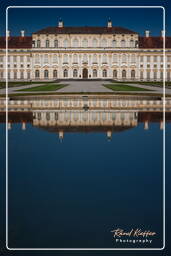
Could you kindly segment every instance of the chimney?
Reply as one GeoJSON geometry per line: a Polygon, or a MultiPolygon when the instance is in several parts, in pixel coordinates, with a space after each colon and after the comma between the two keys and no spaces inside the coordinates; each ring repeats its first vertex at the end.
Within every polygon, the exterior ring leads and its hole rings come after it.
{"type": "Polygon", "coordinates": [[[161,37],[165,37],[165,30],[161,30],[161,37]]]}
{"type": "Polygon", "coordinates": [[[110,28],[112,27],[112,22],[110,18],[108,20],[107,27],[110,28]]]}
{"type": "Polygon", "coordinates": [[[26,31],[22,30],[19,32],[21,33],[21,37],[24,37],[25,36],[25,32],[26,31]]]}
{"type": "Polygon", "coordinates": [[[58,27],[62,28],[64,25],[64,24],[61,18],[60,18],[58,23],[58,27]]]}
{"type": "Polygon", "coordinates": [[[149,38],[148,37],[150,36],[150,32],[151,31],[147,30],[145,32],[145,37],[149,38]]]}
{"type": "Polygon", "coordinates": [[[8,29],[6,32],[7,37],[10,37],[10,31],[8,29]]]}

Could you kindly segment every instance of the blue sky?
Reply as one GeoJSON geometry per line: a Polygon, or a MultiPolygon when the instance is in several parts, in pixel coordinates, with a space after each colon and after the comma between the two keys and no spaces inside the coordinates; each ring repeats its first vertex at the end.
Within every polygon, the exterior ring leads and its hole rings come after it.
{"type": "MultiPolygon", "coordinates": [[[[9,28],[11,32],[11,35],[19,35],[20,30],[25,30],[27,35],[31,35],[31,33],[36,31],[42,28],[50,26],[56,26],[60,16],[64,21],[65,26],[106,26],[108,17],[112,18],[113,26],[120,26],[128,28],[137,32],[142,35],[144,34],[144,30],[150,30],[152,35],[156,36],[159,35],[162,28],[162,23],[163,19],[162,16],[163,12],[162,9],[140,9],[114,9],[110,8],[102,9],[88,9],[84,8],[78,9],[71,9],[67,8],[61,9],[53,9],[55,8],[47,9],[24,8],[20,9],[19,8],[15,9],[9,9],[9,28]]],[[[1,26],[0,33],[2,36],[5,32],[5,10],[6,6],[29,5],[73,5],[120,5],[125,5],[129,6],[138,5],[155,5],[164,6],[166,9],[166,28],[167,34],[171,36],[171,19],[169,19],[169,13],[171,13],[171,7],[168,1],[152,0],[146,1],[148,0],[140,1],[142,0],[132,1],[128,0],[118,1],[103,1],[99,0],[87,1],[74,1],[70,0],[66,1],[48,0],[50,1],[40,0],[42,1],[37,0],[23,1],[19,0],[13,1],[11,0],[1,1],[1,13],[3,14],[1,17],[1,26]]]]}

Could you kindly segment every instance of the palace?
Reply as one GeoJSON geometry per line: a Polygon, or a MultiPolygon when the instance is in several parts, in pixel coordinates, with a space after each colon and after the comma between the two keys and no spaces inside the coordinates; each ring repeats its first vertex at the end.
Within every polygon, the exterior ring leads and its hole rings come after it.
{"type": "MultiPolygon", "coordinates": [[[[9,81],[29,80],[37,81],[42,80],[73,79],[112,79],[120,81],[162,81],[164,76],[163,72],[164,64],[163,48],[164,44],[164,31],[161,31],[161,35],[157,37],[151,36],[149,30],[145,32],[145,36],[140,36],[138,33],[122,27],[114,27],[110,18],[105,27],[65,27],[63,21],[60,19],[57,26],[53,27],[48,27],[33,33],[32,36],[26,36],[23,29],[20,36],[11,36],[7,30],[8,44],[7,76],[9,81]]],[[[6,37],[0,37],[0,81],[5,80],[6,74],[6,37]]],[[[166,72],[165,76],[167,81],[171,81],[171,37],[165,37],[166,57],[166,72]]]]}

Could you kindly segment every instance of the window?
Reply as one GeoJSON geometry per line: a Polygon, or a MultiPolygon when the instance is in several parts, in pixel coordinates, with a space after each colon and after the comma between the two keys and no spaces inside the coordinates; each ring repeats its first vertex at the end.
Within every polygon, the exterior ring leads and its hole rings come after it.
{"type": "Polygon", "coordinates": [[[156,81],[157,77],[157,73],[158,72],[154,71],[154,78],[156,81]]]}
{"type": "Polygon", "coordinates": [[[74,69],[73,72],[73,77],[77,77],[78,76],[78,72],[77,69],[74,69]]]}
{"type": "Polygon", "coordinates": [[[103,71],[103,77],[107,77],[107,70],[105,68],[103,71]]]}
{"type": "Polygon", "coordinates": [[[46,48],[49,48],[49,40],[47,38],[46,43],[46,48]]]}
{"type": "Polygon", "coordinates": [[[157,56],[154,56],[154,62],[157,62],[157,56]]]}
{"type": "Polygon", "coordinates": [[[46,78],[47,79],[49,75],[49,74],[48,70],[44,70],[44,78],[46,78]]]}
{"type": "Polygon", "coordinates": [[[53,78],[57,78],[57,70],[53,70],[53,78]]]}
{"type": "Polygon", "coordinates": [[[27,56],[27,62],[30,62],[30,56],[27,56]]]}
{"type": "Polygon", "coordinates": [[[97,63],[97,55],[95,53],[93,56],[93,63],[97,63]]]}
{"type": "Polygon", "coordinates": [[[3,62],[3,56],[0,56],[0,62],[3,62]]]}
{"type": "Polygon", "coordinates": [[[73,59],[73,63],[78,63],[78,61],[77,54],[74,54],[73,59]]]}
{"type": "Polygon", "coordinates": [[[147,71],[147,80],[150,80],[150,71],[147,71]]]}
{"type": "Polygon", "coordinates": [[[40,73],[39,70],[36,70],[35,73],[35,78],[39,78],[40,77],[40,73]]]}
{"type": "Polygon", "coordinates": [[[73,44],[74,47],[78,47],[78,40],[76,39],[74,39],[73,44]]]}
{"type": "Polygon", "coordinates": [[[97,77],[97,70],[95,69],[93,69],[93,77],[97,77]]]}
{"type": "Polygon", "coordinates": [[[130,43],[130,47],[135,47],[135,45],[134,40],[131,40],[130,43]]]}
{"type": "Polygon", "coordinates": [[[160,56],[160,61],[163,62],[163,56],[160,56]]]}
{"type": "Polygon", "coordinates": [[[113,57],[113,62],[116,63],[117,63],[117,54],[114,54],[113,57]]]}
{"type": "Polygon", "coordinates": [[[68,77],[68,70],[66,69],[64,69],[64,73],[63,74],[65,78],[68,77]]]}
{"type": "Polygon", "coordinates": [[[122,40],[121,43],[121,47],[126,47],[126,43],[125,40],[122,40]]]}
{"type": "Polygon", "coordinates": [[[150,56],[147,56],[147,62],[150,62],[150,56]]]}
{"type": "Polygon", "coordinates": [[[167,75],[167,80],[170,81],[171,75],[171,74],[168,70],[167,75]]]}
{"type": "Polygon", "coordinates": [[[93,47],[97,47],[97,39],[93,39],[93,47]]]}
{"type": "Polygon", "coordinates": [[[131,70],[131,78],[134,79],[135,77],[135,70],[131,70]]]}
{"type": "Polygon", "coordinates": [[[163,71],[161,71],[160,74],[160,78],[162,81],[163,77],[163,71]]]}
{"type": "Polygon", "coordinates": [[[107,47],[107,40],[105,39],[103,39],[101,43],[102,47],[107,47]]]}
{"type": "Polygon", "coordinates": [[[167,56],[167,62],[171,62],[171,56],[167,56]]]}
{"type": "Polygon", "coordinates": [[[14,62],[17,62],[17,56],[14,56],[13,59],[14,62]]]}
{"type": "Polygon", "coordinates": [[[27,79],[30,79],[30,71],[28,71],[27,74],[27,79]]]}
{"type": "Polygon", "coordinates": [[[58,40],[56,38],[54,41],[54,47],[57,48],[58,48],[58,40]]]}
{"type": "Polygon", "coordinates": [[[20,56],[20,62],[23,62],[23,58],[24,60],[23,56],[20,56]]]}
{"type": "Polygon", "coordinates": [[[105,54],[103,54],[102,61],[102,63],[106,64],[107,62],[107,55],[105,54]]]}
{"type": "Polygon", "coordinates": [[[48,54],[45,54],[44,57],[44,63],[48,63],[48,54]]]}
{"type": "Polygon", "coordinates": [[[132,54],[131,57],[131,63],[135,63],[136,62],[135,59],[136,59],[134,54],[132,54]]]}
{"type": "Polygon", "coordinates": [[[143,56],[140,56],[140,62],[143,62],[143,56]]]}
{"type": "Polygon", "coordinates": [[[117,78],[117,70],[113,70],[113,77],[116,78],[117,78]]]}
{"type": "Polygon", "coordinates": [[[39,55],[40,54],[36,54],[35,57],[35,63],[38,64],[40,62],[39,55]]]}
{"type": "Polygon", "coordinates": [[[117,43],[116,40],[113,40],[112,43],[112,47],[117,47],[117,43]]]}
{"type": "Polygon", "coordinates": [[[126,78],[126,70],[122,70],[122,78],[126,78]]]}
{"type": "Polygon", "coordinates": [[[57,63],[57,54],[54,54],[53,57],[53,63],[57,63]]]}
{"type": "Polygon", "coordinates": [[[40,48],[41,47],[41,43],[40,40],[37,40],[37,47],[40,48]]]}
{"type": "Polygon", "coordinates": [[[1,71],[0,74],[0,78],[3,79],[3,71],[1,71]]]}
{"type": "Polygon", "coordinates": [[[126,55],[124,53],[122,56],[122,63],[126,63],[126,55]]]}
{"type": "Polygon", "coordinates": [[[21,71],[20,76],[21,79],[24,79],[24,73],[25,72],[21,71]]]}
{"type": "Polygon", "coordinates": [[[88,59],[87,54],[84,54],[83,57],[83,63],[87,63],[88,61],[88,59]]]}
{"type": "Polygon", "coordinates": [[[10,79],[10,72],[8,72],[8,79],[10,79]]]}
{"type": "Polygon", "coordinates": [[[64,54],[63,61],[64,63],[68,63],[68,55],[66,54],[64,54]]]}
{"type": "Polygon", "coordinates": [[[83,39],[82,46],[84,47],[88,47],[88,40],[87,39],[83,39]]]}
{"type": "Polygon", "coordinates": [[[68,47],[69,44],[67,39],[65,39],[63,45],[65,48],[68,47]]]}
{"type": "Polygon", "coordinates": [[[143,71],[141,71],[140,74],[140,78],[142,81],[143,77],[143,71]]]}

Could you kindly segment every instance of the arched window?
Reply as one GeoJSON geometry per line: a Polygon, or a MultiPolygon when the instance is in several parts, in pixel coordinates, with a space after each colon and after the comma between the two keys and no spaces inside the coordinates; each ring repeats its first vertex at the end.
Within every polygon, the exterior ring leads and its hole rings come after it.
{"type": "Polygon", "coordinates": [[[77,77],[78,76],[78,72],[77,69],[74,69],[73,72],[73,77],[77,77]]]}
{"type": "Polygon", "coordinates": [[[101,42],[102,47],[107,47],[107,40],[105,39],[104,38],[101,42]]]}
{"type": "Polygon", "coordinates": [[[78,41],[79,40],[75,39],[73,41],[73,47],[78,47],[78,41]]]}
{"type": "Polygon", "coordinates": [[[122,70],[122,78],[126,78],[126,70],[122,70]]]}
{"type": "Polygon", "coordinates": [[[97,54],[94,54],[93,57],[93,63],[97,63],[97,54]]]}
{"type": "Polygon", "coordinates": [[[113,77],[116,78],[117,78],[117,70],[113,70],[113,77]]]}
{"type": "Polygon", "coordinates": [[[44,78],[48,78],[49,72],[48,70],[44,70],[44,78]]]}
{"type": "Polygon", "coordinates": [[[105,69],[103,69],[103,77],[107,77],[107,70],[105,69]]]}
{"type": "Polygon", "coordinates": [[[73,59],[73,63],[78,63],[78,59],[77,54],[74,54],[73,59]]]}
{"type": "Polygon", "coordinates": [[[54,41],[54,47],[57,48],[58,48],[58,40],[56,38],[54,41]]]}
{"type": "Polygon", "coordinates": [[[36,54],[35,57],[35,64],[41,63],[40,62],[39,54],[36,54]]]}
{"type": "Polygon", "coordinates": [[[40,48],[41,47],[41,43],[40,40],[37,40],[37,47],[40,48]]]}
{"type": "Polygon", "coordinates": [[[63,43],[63,45],[65,48],[68,47],[68,40],[66,38],[63,43]]]}
{"type": "Polygon", "coordinates": [[[97,77],[97,70],[95,69],[93,69],[93,77],[97,77]]]}
{"type": "Polygon", "coordinates": [[[88,47],[88,40],[87,39],[83,39],[82,45],[84,46],[82,47],[88,47]]]}
{"type": "Polygon", "coordinates": [[[135,47],[135,45],[134,40],[130,40],[130,47],[135,47]]]}
{"type": "Polygon", "coordinates": [[[64,54],[63,62],[66,63],[68,63],[68,55],[66,54],[64,54]]]}
{"type": "Polygon", "coordinates": [[[53,78],[57,78],[57,70],[53,70],[53,78]]]}
{"type": "Polygon", "coordinates": [[[40,77],[40,73],[39,70],[35,70],[35,78],[39,78],[40,77]]]}
{"type": "Polygon", "coordinates": [[[135,77],[135,70],[131,70],[131,78],[134,79],[135,77]]]}
{"type": "Polygon", "coordinates": [[[102,61],[102,63],[107,63],[107,55],[105,54],[103,54],[102,61]]]}
{"type": "Polygon", "coordinates": [[[113,62],[116,63],[117,63],[117,54],[114,54],[113,57],[113,62]]]}
{"type": "Polygon", "coordinates": [[[84,54],[83,57],[83,63],[87,63],[88,61],[88,59],[87,54],[84,54]]]}
{"type": "Polygon", "coordinates": [[[117,47],[117,42],[118,41],[114,40],[112,42],[112,47],[117,47]]]}
{"type": "Polygon", "coordinates": [[[126,47],[126,43],[125,40],[122,40],[121,43],[121,47],[126,47]]]}
{"type": "Polygon", "coordinates": [[[53,63],[57,63],[57,54],[54,54],[53,57],[53,63]]]}
{"type": "Polygon", "coordinates": [[[135,63],[135,54],[132,54],[131,57],[131,63],[135,63]]]}
{"type": "Polygon", "coordinates": [[[68,70],[66,69],[65,68],[63,74],[65,78],[68,77],[68,70]]]}
{"type": "Polygon", "coordinates": [[[46,48],[49,48],[49,40],[47,38],[46,43],[46,48]]]}
{"type": "Polygon", "coordinates": [[[126,55],[124,53],[122,56],[122,63],[126,63],[126,55]]]}
{"type": "Polygon", "coordinates": [[[48,54],[45,54],[44,57],[44,63],[48,63],[48,54]]]}
{"type": "Polygon", "coordinates": [[[93,39],[93,47],[97,47],[97,39],[93,39]]]}

